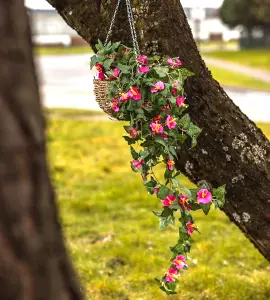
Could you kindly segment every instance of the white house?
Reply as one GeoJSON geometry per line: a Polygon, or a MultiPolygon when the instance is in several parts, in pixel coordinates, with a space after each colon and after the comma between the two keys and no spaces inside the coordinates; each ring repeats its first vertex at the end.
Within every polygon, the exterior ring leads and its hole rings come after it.
{"type": "Polygon", "coordinates": [[[189,23],[195,38],[201,40],[221,40],[228,41],[234,39],[239,39],[241,30],[242,29],[238,28],[231,30],[229,27],[222,23],[218,15],[218,11],[222,4],[224,0],[180,0],[181,3],[184,9],[189,23]]]}

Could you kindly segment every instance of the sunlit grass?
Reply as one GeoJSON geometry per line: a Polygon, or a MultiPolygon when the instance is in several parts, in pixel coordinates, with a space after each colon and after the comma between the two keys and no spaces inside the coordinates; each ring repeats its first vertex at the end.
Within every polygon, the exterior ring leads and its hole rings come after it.
{"type": "Polygon", "coordinates": [[[38,55],[60,55],[79,54],[89,54],[93,53],[92,49],[91,48],[87,46],[73,47],[53,47],[55,46],[49,47],[38,47],[38,46],[34,48],[34,53],[38,55]]]}
{"type": "MultiPolygon", "coordinates": [[[[130,156],[128,147],[122,138],[123,130],[120,122],[108,122],[75,120],[73,114],[71,119],[48,119],[48,146],[53,180],[58,196],[61,217],[69,248],[86,294],[86,299],[93,300],[150,299],[190,299],[245,300],[250,299],[265,300],[270,298],[270,266],[240,231],[222,212],[212,211],[207,218],[201,213],[196,213],[196,218],[201,234],[194,234],[194,244],[189,262],[189,271],[183,272],[177,296],[168,297],[163,294],[155,283],[153,278],[162,276],[168,266],[170,255],[169,247],[175,244],[177,236],[177,230],[174,226],[160,232],[157,218],[153,215],[152,210],[161,210],[161,205],[156,198],[147,194],[142,184],[140,176],[133,173],[129,167],[130,156]]],[[[265,124],[261,126],[265,132],[270,133],[270,125],[265,124]]],[[[184,183],[189,184],[188,180],[183,178],[184,183]]]]}
{"type": "Polygon", "coordinates": [[[242,74],[235,72],[226,70],[222,68],[217,67],[209,66],[210,71],[211,71],[213,76],[222,86],[239,87],[247,89],[268,90],[270,90],[270,83],[265,82],[254,78],[244,74],[242,74]]]}
{"type": "Polygon", "coordinates": [[[204,55],[236,63],[246,65],[252,67],[261,68],[266,70],[270,72],[270,53],[269,49],[265,49],[260,50],[250,50],[228,51],[217,51],[205,53],[204,55]]]}

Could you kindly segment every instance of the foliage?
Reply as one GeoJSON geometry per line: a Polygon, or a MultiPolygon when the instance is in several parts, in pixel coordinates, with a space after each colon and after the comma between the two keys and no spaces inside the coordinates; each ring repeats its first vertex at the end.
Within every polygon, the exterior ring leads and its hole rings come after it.
{"type": "MultiPolygon", "coordinates": [[[[56,190],[61,220],[68,248],[77,271],[87,300],[116,300],[151,299],[159,300],[168,299],[157,287],[153,278],[167,262],[169,256],[164,249],[164,245],[175,239],[177,234],[171,226],[164,231],[158,232],[156,218],[150,210],[158,211],[161,205],[155,198],[145,192],[137,173],[131,172],[128,162],[130,155],[124,140],[119,138],[122,132],[123,123],[119,122],[91,119],[92,113],[89,113],[89,119],[82,118],[79,110],[77,120],[75,111],[70,118],[65,115],[58,118],[49,119],[47,128],[49,157],[54,185],[56,190]]],[[[182,272],[181,283],[176,291],[180,294],[169,296],[170,300],[206,299],[211,300],[268,300],[270,295],[270,274],[269,263],[259,253],[243,234],[226,216],[222,211],[211,209],[206,218],[201,210],[194,212],[201,233],[193,236],[194,241],[189,260],[189,272],[182,272]]],[[[270,124],[264,124],[260,127],[270,138],[270,124]]],[[[181,175],[181,181],[190,188],[195,188],[188,180],[181,175]]],[[[158,168],[156,175],[162,177],[162,169],[158,168]]]]}
{"type": "Polygon", "coordinates": [[[270,0],[224,0],[224,1],[220,10],[220,15],[223,22],[232,28],[237,26],[242,25],[247,28],[253,28],[256,26],[268,26],[269,28],[270,22],[270,0]]]}
{"type": "Polygon", "coordinates": [[[184,80],[193,74],[184,68],[179,58],[136,56],[132,48],[128,48],[119,42],[103,46],[100,41],[96,46],[98,52],[91,60],[91,67],[95,67],[98,72],[98,80],[110,80],[109,97],[114,114],[118,120],[128,121],[129,125],[124,127],[128,135],[124,136],[130,148],[132,158],[131,167],[134,172],[140,173],[146,190],[151,194],[155,194],[163,204],[163,211],[154,213],[159,219],[160,229],[165,229],[169,224],[175,225],[175,216],[179,213],[180,228],[178,241],[176,245],[170,248],[172,252],[171,265],[167,273],[158,281],[160,288],[168,294],[174,294],[181,270],[187,268],[186,259],[191,247],[191,236],[194,231],[198,231],[191,212],[200,209],[207,215],[212,204],[217,208],[223,207],[225,200],[225,187],[213,189],[205,183],[197,188],[189,191],[178,178],[181,173],[175,169],[175,162],[182,144],[189,142],[192,147],[196,146],[198,137],[201,131],[191,120],[189,116],[185,111],[187,107],[184,103],[184,80]],[[155,174],[154,169],[160,164],[165,164],[164,181],[160,181],[155,174]]]}

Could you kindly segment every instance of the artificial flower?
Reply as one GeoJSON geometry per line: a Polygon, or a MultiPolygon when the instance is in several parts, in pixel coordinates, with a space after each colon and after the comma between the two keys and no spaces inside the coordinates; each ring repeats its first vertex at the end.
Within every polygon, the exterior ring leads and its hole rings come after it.
{"type": "Polygon", "coordinates": [[[165,140],[168,140],[168,135],[164,133],[160,136],[165,140]]]}
{"type": "Polygon", "coordinates": [[[122,93],[120,97],[120,102],[125,103],[123,102],[127,102],[131,97],[132,96],[130,92],[126,92],[128,93],[122,93]]]}
{"type": "Polygon", "coordinates": [[[139,73],[146,73],[150,71],[150,68],[147,66],[141,66],[138,70],[139,73]]]}
{"type": "Polygon", "coordinates": [[[153,119],[152,118],[153,122],[160,122],[161,118],[160,114],[156,115],[153,119]]]}
{"type": "Polygon", "coordinates": [[[171,66],[172,67],[174,68],[182,65],[182,63],[178,58],[174,59],[171,58],[167,59],[167,61],[171,66]]]}
{"type": "Polygon", "coordinates": [[[164,204],[162,205],[169,207],[172,203],[174,200],[175,202],[176,196],[172,195],[169,195],[164,199],[160,201],[164,204]]]}
{"type": "Polygon", "coordinates": [[[111,107],[113,111],[118,112],[120,108],[118,104],[118,101],[117,100],[113,98],[111,101],[111,107]]]}
{"type": "Polygon", "coordinates": [[[166,124],[169,129],[173,129],[175,128],[177,124],[174,118],[169,115],[168,115],[166,119],[166,124]]]}
{"type": "Polygon", "coordinates": [[[206,189],[201,189],[197,194],[197,199],[198,203],[205,204],[207,204],[211,202],[212,200],[212,196],[211,192],[206,189]]]}
{"type": "Polygon", "coordinates": [[[121,69],[115,68],[113,70],[114,75],[109,77],[110,80],[116,79],[119,75],[121,71],[119,70],[121,69]]]}
{"type": "Polygon", "coordinates": [[[157,188],[156,186],[154,189],[154,194],[158,194],[159,190],[158,186],[157,188]]]}
{"type": "Polygon", "coordinates": [[[179,277],[178,272],[178,270],[174,268],[170,268],[166,274],[165,280],[170,283],[175,282],[178,277],[179,277]]]}
{"type": "Polygon", "coordinates": [[[161,81],[160,81],[156,83],[155,84],[152,88],[151,86],[151,93],[156,93],[156,92],[164,90],[165,86],[163,82],[161,81]]]}
{"type": "Polygon", "coordinates": [[[135,139],[137,135],[137,132],[134,127],[130,127],[128,131],[129,131],[130,137],[131,138],[135,139]]]}
{"type": "Polygon", "coordinates": [[[191,221],[190,221],[186,223],[186,227],[188,235],[191,235],[194,231],[196,229],[196,225],[191,221]]]}
{"type": "Polygon", "coordinates": [[[148,57],[144,55],[140,56],[137,60],[140,64],[144,64],[144,65],[148,64],[148,57]]]}
{"type": "Polygon", "coordinates": [[[158,134],[162,134],[163,132],[163,127],[160,123],[156,121],[157,122],[154,122],[150,124],[150,129],[151,127],[152,131],[158,134]]]}
{"type": "Polygon", "coordinates": [[[177,255],[175,259],[174,259],[172,263],[178,270],[183,269],[186,264],[186,260],[184,256],[182,255],[177,255]]]}
{"type": "Polygon", "coordinates": [[[168,158],[167,165],[169,170],[171,171],[175,168],[174,167],[175,162],[173,160],[169,160],[168,158]]]}
{"type": "Polygon", "coordinates": [[[144,164],[144,160],[138,159],[137,160],[133,160],[132,162],[132,166],[136,169],[140,168],[144,164]]]}
{"type": "Polygon", "coordinates": [[[93,69],[97,71],[98,73],[98,80],[101,81],[105,79],[105,75],[103,66],[101,66],[103,65],[98,63],[96,64],[95,65],[93,69]]]}
{"type": "Polygon", "coordinates": [[[186,209],[189,211],[191,210],[191,206],[188,203],[188,197],[186,195],[182,194],[179,197],[179,203],[183,211],[186,209]]]}
{"type": "Polygon", "coordinates": [[[185,98],[183,97],[177,97],[176,99],[176,103],[178,107],[182,107],[181,106],[184,102],[185,98]]]}
{"type": "Polygon", "coordinates": [[[132,98],[137,101],[137,100],[141,100],[142,96],[139,91],[136,87],[131,87],[129,92],[132,98]]]}

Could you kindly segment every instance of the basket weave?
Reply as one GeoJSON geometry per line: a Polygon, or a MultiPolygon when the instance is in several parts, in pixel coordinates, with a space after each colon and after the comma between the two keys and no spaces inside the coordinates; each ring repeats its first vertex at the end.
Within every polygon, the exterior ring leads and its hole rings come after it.
{"type": "Polygon", "coordinates": [[[111,107],[111,102],[108,97],[108,90],[110,83],[109,81],[101,81],[94,79],[94,92],[96,100],[102,110],[110,116],[115,118],[115,114],[111,107]]]}

